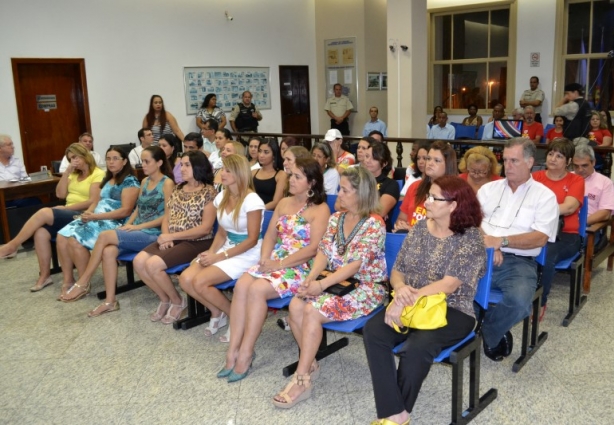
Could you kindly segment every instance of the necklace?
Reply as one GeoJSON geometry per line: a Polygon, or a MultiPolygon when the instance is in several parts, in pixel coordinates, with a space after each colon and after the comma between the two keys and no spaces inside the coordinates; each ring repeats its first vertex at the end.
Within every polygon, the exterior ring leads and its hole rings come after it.
{"type": "Polygon", "coordinates": [[[359,221],[353,229],[346,241],[343,230],[344,223],[347,212],[341,214],[338,225],[337,238],[337,250],[340,255],[344,255],[349,244],[356,235],[360,229],[362,225],[366,220],[365,216],[359,221]]]}

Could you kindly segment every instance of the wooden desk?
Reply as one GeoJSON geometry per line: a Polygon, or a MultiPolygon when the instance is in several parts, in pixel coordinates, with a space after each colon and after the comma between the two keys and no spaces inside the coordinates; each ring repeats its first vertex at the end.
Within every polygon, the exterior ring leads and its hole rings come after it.
{"type": "Polygon", "coordinates": [[[55,190],[60,178],[53,177],[45,180],[34,182],[17,182],[13,183],[5,181],[0,181],[0,222],[4,237],[4,243],[10,242],[10,233],[6,207],[6,201],[46,195],[51,195],[55,196],[55,190]]]}

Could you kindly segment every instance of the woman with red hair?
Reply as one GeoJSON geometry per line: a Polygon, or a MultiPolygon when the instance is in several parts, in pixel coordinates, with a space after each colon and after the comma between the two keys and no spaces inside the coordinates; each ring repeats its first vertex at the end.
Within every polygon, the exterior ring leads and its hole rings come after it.
{"type": "Polygon", "coordinates": [[[443,176],[434,180],[430,187],[425,203],[426,219],[418,222],[411,228],[399,252],[390,277],[390,283],[395,293],[388,309],[382,311],[368,322],[363,333],[366,352],[372,379],[378,418],[392,424],[409,424],[409,416],[414,406],[422,384],[428,374],[434,358],[445,348],[457,343],[467,336],[476,323],[473,302],[478,280],[485,270],[486,254],[480,227],[482,219],[481,207],[473,190],[467,182],[456,176],[443,176]],[[393,323],[401,327],[400,317],[405,307],[413,305],[420,296],[434,295],[443,291],[447,296],[447,325],[434,330],[418,330],[412,328],[405,334],[395,332],[393,323]],[[395,361],[392,349],[403,342],[398,366],[395,370],[395,361]]]}

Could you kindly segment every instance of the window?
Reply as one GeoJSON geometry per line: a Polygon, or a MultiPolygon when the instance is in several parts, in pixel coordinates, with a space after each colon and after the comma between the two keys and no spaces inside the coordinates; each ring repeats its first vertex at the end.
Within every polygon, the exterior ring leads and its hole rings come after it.
{"type": "MultiPolygon", "coordinates": [[[[567,1],[565,14],[566,18],[565,26],[566,30],[563,49],[563,57],[564,69],[563,86],[570,83],[580,83],[585,89],[585,98],[590,102],[592,109],[614,109],[614,92],[613,88],[614,76],[614,65],[611,60],[607,59],[608,52],[614,47],[614,3],[601,0],[585,0],[583,1],[567,1]]],[[[558,96],[562,96],[562,88],[558,96]]]]}
{"type": "Polygon", "coordinates": [[[445,109],[466,109],[468,105],[475,104],[480,109],[490,108],[499,103],[507,105],[508,81],[508,69],[512,69],[509,59],[512,54],[510,50],[510,6],[485,10],[463,11],[431,15],[432,38],[431,67],[430,77],[433,82],[430,98],[435,103],[430,106],[441,105],[445,109]]]}

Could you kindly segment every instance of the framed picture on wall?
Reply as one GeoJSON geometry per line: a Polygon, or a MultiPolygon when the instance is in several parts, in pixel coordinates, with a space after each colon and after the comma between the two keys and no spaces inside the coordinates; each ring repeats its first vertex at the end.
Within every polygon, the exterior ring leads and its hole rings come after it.
{"type": "Polygon", "coordinates": [[[368,72],[367,75],[367,90],[381,90],[380,73],[374,72],[368,72]]]}
{"type": "Polygon", "coordinates": [[[386,72],[382,72],[381,75],[381,90],[387,90],[387,74],[386,72]]]}

